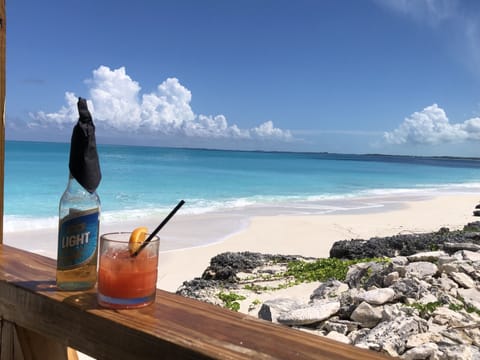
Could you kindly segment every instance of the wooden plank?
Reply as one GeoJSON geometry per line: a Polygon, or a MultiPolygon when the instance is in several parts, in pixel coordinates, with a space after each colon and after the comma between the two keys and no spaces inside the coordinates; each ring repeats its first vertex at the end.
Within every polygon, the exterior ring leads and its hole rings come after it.
{"type": "Polygon", "coordinates": [[[95,290],[84,292],[58,292],[55,285],[55,260],[0,244],[0,315],[5,319],[49,337],[99,359],[156,359],[160,356],[165,359],[343,359],[386,359],[380,354],[365,350],[261,320],[242,314],[159,290],[155,304],[139,310],[110,310],[100,308],[97,304],[95,290]]]}
{"type": "Polygon", "coordinates": [[[13,323],[6,321],[2,319],[0,324],[1,332],[0,360],[14,359],[16,360],[19,358],[22,360],[21,354],[17,354],[15,357],[15,347],[19,348],[19,346],[15,330],[15,326],[13,323]]]}
{"type": "Polygon", "coordinates": [[[6,87],[6,17],[5,0],[0,0],[0,121],[0,194],[0,244],[3,243],[3,224],[4,202],[4,176],[5,142],[5,109],[6,87]]]}
{"type": "MultiPolygon", "coordinates": [[[[14,330],[15,345],[13,349],[14,359],[25,360],[45,359],[56,360],[69,360],[68,351],[65,345],[59,343],[43,335],[21,327],[12,323],[14,330]]],[[[10,354],[6,359],[13,359],[10,354]]]]}

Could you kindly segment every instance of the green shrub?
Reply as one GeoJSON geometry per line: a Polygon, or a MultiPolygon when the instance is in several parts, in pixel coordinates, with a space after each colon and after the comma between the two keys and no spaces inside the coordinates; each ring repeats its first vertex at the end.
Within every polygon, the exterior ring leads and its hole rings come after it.
{"type": "Polygon", "coordinates": [[[220,292],[218,295],[219,299],[223,301],[224,303],[224,307],[234,311],[239,311],[240,307],[238,300],[244,300],[247,298],[244,296],[233,293],[228,293],[220,292]]]}
{"type": "Polygon", "coordinates": [[[335,258],[326,258],[324,259],[320,259],[313,262],[299,261],[295,261],[289,262],[285,275],[294,277],[298,283],[318,281],[326,281],[330,279],[335,279],[341,281],[345,281],[349,266],[359,263],[370,262],[388,262],[391,260],[387,258],[355,259],[357,260],[343,260],[335,258]]]}
{"type": "Polygon", "coordinates": [[[442,305],[439,301],[434,301],[436,302],[430,302],[425,304],[419,303],[416,302],[411,304],[410,306],[418,310],[419,312],[420,317],[424,317],[434,312],[438,307],[442,305]]]}

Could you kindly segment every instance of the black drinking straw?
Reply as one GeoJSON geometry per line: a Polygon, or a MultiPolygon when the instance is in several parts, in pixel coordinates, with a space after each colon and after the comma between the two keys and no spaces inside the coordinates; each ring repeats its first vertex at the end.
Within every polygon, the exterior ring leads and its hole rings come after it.
{"type": "Polygon", "coordinates": [[[176,206],[166,217],[139,247],[131,256],[136,257],[139,253],[153,238],[163,227],[175,214],[180,208],[180,207],[184,205],[185,201],[181,200],[176,206]]]}

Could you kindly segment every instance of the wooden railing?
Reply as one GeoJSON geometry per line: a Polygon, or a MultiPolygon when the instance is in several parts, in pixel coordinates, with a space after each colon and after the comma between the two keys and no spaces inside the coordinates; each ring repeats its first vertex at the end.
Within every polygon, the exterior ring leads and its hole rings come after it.
{"type": "MultiPolygon", "coordinates": [[[[283,359],[386,359],[381,354],[306,333],[198,301],[159,290],[154,304],[139,310],[110,310],[100,308],[97,303],[95,290],[84,292],[58,292],[55,283],[56,260],[0,244],[0,316],[3,321],[16,327],[17,331],[26,331],[44,338],[43,348],[48,341],[74,348],[97,359],[283,359]]],[[[15,345],[13,340],[5,341],[3,332],[1,353],[15,345]]],[[[32,352],[38,351],[34,346],[32,352]]]]}

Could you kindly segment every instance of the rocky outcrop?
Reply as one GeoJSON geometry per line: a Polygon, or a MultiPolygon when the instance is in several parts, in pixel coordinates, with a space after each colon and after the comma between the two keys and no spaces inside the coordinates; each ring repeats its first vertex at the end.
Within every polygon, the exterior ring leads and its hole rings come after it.
{"type": "Polygon", "coordinates": [[[386,256],[386,257],[407,256],[423,251],[429,251],[437,249],[444,250],[450,253],[456,251],[454,244],[467,243],[475,247],[480,246],[480,222],[473,222],[466,225],[463,230],[451,231],[447,228],[441,228],[438,232],[418,234],[401,234],[393,236],[379,238],[375,237],[368,240],[359,239],[345,240],[335,242],[330,251],[330,257],[345,259],[359,259],[386,256]]]}
{"type": "Polygon", "coordinates": [[[352,266],[349,271],[345,283],[334,280],[323,283],[312,293],[310,302],[301,305],[296,303],[289,309],[282,300],[283,306],[279,308],[277,298],[263,303],[258,314],[260,318],[304,329],[361,347],[379,351],[406,359],[480,359],[480,293],[478,289],[480,276],[480,262],[469,259],[460,251],[451,255],[441,251],[420,253],[409,258],[393,258],[391,262],[380,268],[372,263],[363,263],[352,266]],[[366,288],[358,285],[358,281],[352,282],[359,287],[344,287],[352,278],[357,279],[366,266],[375,273],[368,273],[377,280],[366,288]],[[401,275],[387,287],[385,280],[393,271],[401,275]],[[429,259],[431,267],[419,259],[429,259]],[[274,312],[276,316],[263,317],[274,312]],[[343,289],[338,292],[333,289],[343,289]]]}
{"type": "MultiPolygon", "coordinates": [[[[476,244],[477,228],[469,227],[461,234],[443,230],[430,235],[444,244],[456,244],[433,251],[422,251],[409,245],[412,250],[380,262],[372,261],[358,263],[350,266],[344,279],[333,279],[316,282],[309,298],[304,301],[277,295],[282,288],[295,284],[294,279],[286,271],[289,261],[300,261],[311,262],[315,259],[290,256],[267,255],[255,253],[226,253],[212,259],[212,264],[205,272],[201,279],[185,282],[177,293],[219,305],[225,304],[219,299],[218,294],[226,291],[238,295],[238,299],[247,298],[248,293],[263,296],[261,301],[252,301],[248,312],[262,319],[330,338],[360,347],[369,349],[405,359],[480,359],[480,252],[472,251],[472,244],[476,244]],[[448,241],[440,240],[440,234],[447,234],[448,241]],[[236,263],[229,263],[234,258],[236,263]]],[[[365,248],[371,249],[372,243],[365,248]]]]}

